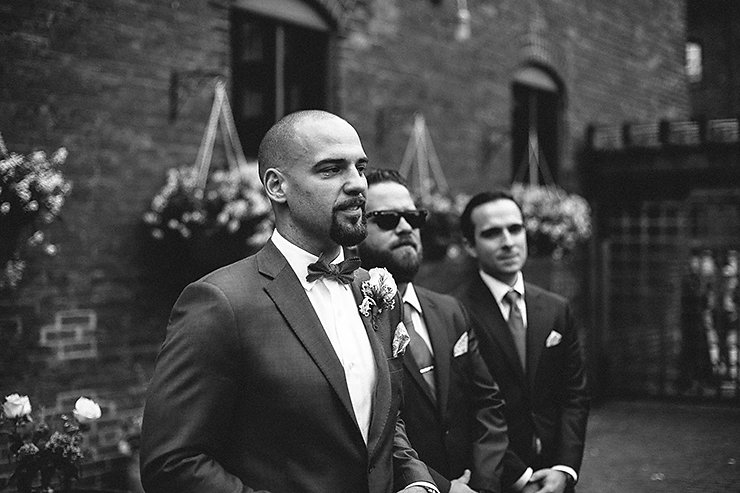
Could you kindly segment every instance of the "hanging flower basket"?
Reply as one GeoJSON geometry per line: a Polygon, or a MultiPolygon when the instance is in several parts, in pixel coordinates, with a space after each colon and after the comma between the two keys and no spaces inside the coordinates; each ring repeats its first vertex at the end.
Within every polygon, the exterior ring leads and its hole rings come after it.
{"type": "Polygon", "coordinates": [[[527,185],[519,183],[514,183],[511,188],[511,193],[521,206],[531,254],[535,256],[551,256],[555,259],[559,259],[572,252],[575,247],[589,239],[592,233],[591,210],[587,201],[582,197],[576,194],[570,194],[555,185],[527,185]]]}
{"type": "Polygon", "coordinates": [[[27,155],[9,153],[0,134],[0,233],[0,291],[15,288],[20,281],[27,263],[26,258],[31,249],[37,249],[48,255],[54,255],[57,251],[56,246],[48,242],[43,229],[58,217],[65,200],[71,189],[71,183],[65,179],[58,169],[66,160],[67,152],[65,148],[60,148],[49,158],[44,151],[37,151],[27,155]]]}
{"type": "Polygon", "coordinates": [[[189,277],[188,281],[211,270],[242,258],[256,251],[268,240],[273,228],[273,217],[270,203],[261,186],[256,162],[247,162],[240,145],[226,95],[225,85],[220,80],[216,85],[213,107],[194,165],[168,169],[166,183],[153,198],[149,209],[142,215],[155,265],[171,273],[189,277]],[[221,123],[227,166],[223,169],[211,169],[213,148],[220,122],[221,123]]]}
{"type": "MultiPolygon", "coordinates": [[[[153,241],[167,250],[176,250],[183,262],[194,262],[205,271],[242,258],[257,250],[267,241],[273,229],[272,212],[268,199],[263,193],[259,182],[256,164],[235,169],[214,171],[204,189],[197,186],[197,170],[191,167],[172,168],[168,171],[167,182],[152,200],[150,208],[142,217],[148,234],[153,241]]],[[[186,263],[181,268],[189,267],[186,263]]]]}

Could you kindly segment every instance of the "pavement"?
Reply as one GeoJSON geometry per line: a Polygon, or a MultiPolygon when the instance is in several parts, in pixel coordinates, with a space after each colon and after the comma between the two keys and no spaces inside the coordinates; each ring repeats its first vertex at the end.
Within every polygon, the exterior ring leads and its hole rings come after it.
{"type": "Polygon", "coordinates": [[[658,493],[662,492],[681,493],[740,493],[740,402],[691,402],[650,400],[612,401],[593,404],[589,421],[584,458],[577,489],[578,493],[658,493]]]}

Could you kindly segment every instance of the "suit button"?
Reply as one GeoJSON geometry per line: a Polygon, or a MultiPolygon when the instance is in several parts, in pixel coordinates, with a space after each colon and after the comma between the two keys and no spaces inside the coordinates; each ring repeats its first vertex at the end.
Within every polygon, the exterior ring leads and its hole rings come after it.
{"type": "Polygon", "coordinates": [[[368,469],[368,473],[372,473],[375,468],[375,466],[370,466],[368,469]]]}

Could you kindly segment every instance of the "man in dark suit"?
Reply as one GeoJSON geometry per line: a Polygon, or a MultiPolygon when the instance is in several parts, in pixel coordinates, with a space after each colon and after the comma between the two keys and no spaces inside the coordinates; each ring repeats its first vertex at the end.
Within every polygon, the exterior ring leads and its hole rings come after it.
{"type": "Polygon", "coordinates": [[[535,469],[523,491],[554,492],[573,491],[582,459],[589,406],[584,362],[571,310],[564,298],[525,282],[521,270],[527,258],[527,243],[522,211],[511,195],[505,192],[485,192],[472,197],[461,216],[461,226],[468,253],[477,260],[478,274],[462,284],[456,293],[468,309],[472,326],[478,336],[480,351],[500,389],[506,403],[505,412],[511,449],[520,460],[505,466],[512,478],[528,476],[530,467],[535,469]]]}
{"type": "Polygon", "coordinates": [[[480,356],[474,334],[468,331],[466,316],[459,302],[451,296],[436,293],[411,283],[420,266],[421,252],[420,229],[426,219],[426,211],[417,209],[403,179],[396,171],[381,169],[368,172],[368,196],[367,201],[368,237],[357,247],[364,267],[386,267],[393,275],[403,293],[406,327],[411,337],[404,361],[404,401],[402,415],[411,444],[429,468],[442,493],[471,491],[500,492],[501,461],[507,447],[506,426],[503,416],[503,404],[498,390],[480,356]],[[472,470],[472,479],[465,470],[472,470]]]}
{"type": "Polygon", "coordinates": [[[347,121],[324,111],[305,111],[288,115],[269,129],[259,148],[259,173],[275,212],[276,230],[264,248],[255,255],[215,271],[185,288],[175,305],[148,392],[142,431],[142,479],[146,492],[390,493],[402,489],[406,493],[438,492],[428,472],[409,444],[400,418],[402,356],[408,336],[401,322],[400,299],[390,276],[368,276],[367,271],[352,271],[360,261],[344,258],[343,246],[358,244],[367,234],[364,216],[367,159],[356,131],[347,121]]]}

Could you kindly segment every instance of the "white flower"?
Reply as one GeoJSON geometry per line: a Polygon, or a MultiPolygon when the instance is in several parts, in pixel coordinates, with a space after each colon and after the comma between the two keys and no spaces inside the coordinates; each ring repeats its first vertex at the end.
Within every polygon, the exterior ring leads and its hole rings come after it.
{"type": "Polygon", "coordinates": [[[74,417],[81,423],[87,423],[99,419],[102,414],[100,407],[97,403],[90,399],[81,396],[76,402],[73,412],[74,417]]]}
{"type": "Polygon", "coordinates": [[[12,394],[6,397],[5,403],[3,405],[3,412],[7,418],[16,418],[28,415],[31,413],[32,409],[28,396],[22,396],[16,393],[17,394],[12,394]]]}
{"type": "Polygon", "coordinates": [[[369,315],[372,306],[378,307],[378,314],[386,309],[390,310],[394,307],[397,290],[396,284],[391,274],[384,268],[374,268],[369,270],[370,279],[364,281],[361,287],[364,298],[359,308],[361,313],[365,316],[369,315]]]}

